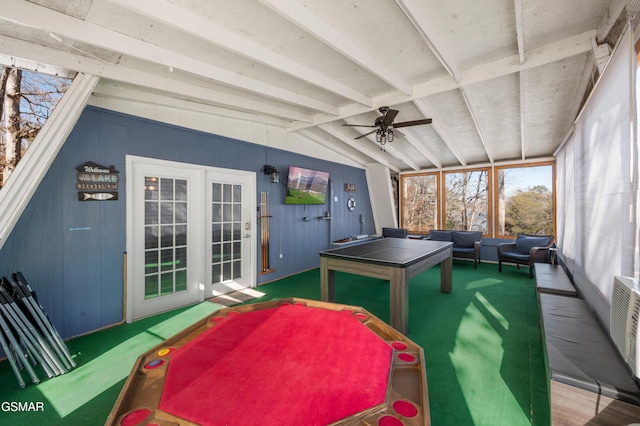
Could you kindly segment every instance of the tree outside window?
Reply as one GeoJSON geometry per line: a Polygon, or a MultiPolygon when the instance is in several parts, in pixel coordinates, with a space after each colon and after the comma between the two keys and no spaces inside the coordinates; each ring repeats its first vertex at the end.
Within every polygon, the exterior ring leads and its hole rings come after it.
{"type": "Polygon", "coordinates": [[[7,67],[3,67],[0,72],[0,187],[4,186],[7,180],[44,124],[51,114],[71,83],[72,79],[7,67]]]}
{"type": "Polygon", "coordinates": [[[489,169],[479,169],[477,170],[445,173],[445,229],[472,231],[480,231],[484,234],[489,233],[489,188],[488,183],[489,169]]]}
{"type": "Polygon", "coordinates": [[[497,235],[509,237],[514,236],[520,233],[546,235],[554,235],[553,182],[553,164],[539,164],[530,166],[508,167],[496,168],[496,181],[495,185],[497,192],[496,214],[497,218],[497,235]]]}
{"type": "Polygon", "coordinates": [[[401,187],[401,227],[405,228],[414,233],[427,233],[432,229],[438,229],[438,173],[432,173],[430,174],[402,175],[400,183],[401,187]]]}

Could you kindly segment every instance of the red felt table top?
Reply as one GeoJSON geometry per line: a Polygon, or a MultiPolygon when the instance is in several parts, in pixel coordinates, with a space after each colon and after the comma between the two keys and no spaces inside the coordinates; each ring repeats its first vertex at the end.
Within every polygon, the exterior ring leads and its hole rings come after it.
{"type": "Polygon", "coordinates": [[[276,425],[289,424],[324,425],[344,418],[384,402],[392,359],[393,348],[365,326],[349,311],[333,311],[296,304],[242,313],[233,312],[226,316],[212,319],[212,327],[172,353],[160,402],[159,409],[204,425],[276,425]]]}

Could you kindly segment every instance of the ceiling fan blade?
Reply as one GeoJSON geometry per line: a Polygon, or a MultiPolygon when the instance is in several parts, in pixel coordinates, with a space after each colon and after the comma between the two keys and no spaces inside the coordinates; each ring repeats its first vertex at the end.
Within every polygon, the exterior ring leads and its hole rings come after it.
{"type": "Polygon", "coordinates": [[[414,126],[418,125],[431,124],[432,123],[432,119],[422,119],[420,120],[416,120],[397,123],[392,124],[393,128],[403,127],[414,126]]]}
{"type": "Polygon", "coordinates": [[[382,123],[383,126],[390,126],[397,115],[399,111],[398,110],[388,109],[383,118],[382,123]]]}
{"type": "Polygon", "coordinates": [[[377,129],[375,130],[373,130],[367,133],[361,135],[355,138],[355,139],[359,139],[367,136],[378,131],[377,129]]]}
{"type": "Polygon", "coordinates": [[[405,137],[405,134],[398,130],[393,130],[394,138],[399,139],[405,137]]]}
{"type": "Polygon", "coordinates": [[[373,125],[369,125],[351,124],[342,124],[342,126],[359,127],[363,127],[372,128],[377,127],[379,126],[373,125]]]}

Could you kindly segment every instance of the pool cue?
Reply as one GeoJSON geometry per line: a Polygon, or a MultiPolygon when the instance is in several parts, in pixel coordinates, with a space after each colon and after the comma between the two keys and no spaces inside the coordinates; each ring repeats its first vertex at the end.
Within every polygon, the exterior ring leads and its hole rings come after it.
{"type": "Polygon", "coordinates": [[[23,359],[22,364],[27,371],[31,378],[34,384],[38,384],[40,381],[29,361],[28,356],[25,352],[23,352],[15,337],[4,318],[4,311],[0,303],[0,326],[4,332],[8,340],[17,356],[23,359]]]}
{"type": "Polygon", "coordinates": [[[262,273],[267,273],[269,270],[269,237],[268,222],[269,218],[268,213],[267,192],[261,192],[261,247],[262,273]]]}
{"type": "Polygon", "coordinates": [[[0,345],[4,351],[7,357],[7,359],[11,367],[18,382],[20,388],[24,388],[26,384],[23,379],[20,372],[20,368],[18,366],[14,357],[13,351],[7,342],[4,336],[4,332],[0,329],[0,345]]]}
{"type": "Polygon", "coordinates": [[[264,253],[264,267],[265,271],[269,270],[269,217],[267,193],[263,193],[264,197],[264,207],[265,221],[263,222],[264,230],[264,244],[265,248],[264,253]]]}
{"type": "Polygon", "coordinates": [[[72,358],[67,347],[62,340],[60,336],[47,317],[43,314],[42,310],[33,297],[22,273],[18,272],[11,275],[13,279],[10,283],[21,299],[36,322],[42,333],[47,339],[53,349],[64,364],[66,369],[69,370],[77,366],[72,358]]]}
{"type": "Polygon", "coordinates": [[[50,358],[46,348],[40,344],[37,337],[34,336],[28,326],[21,321],[20,317],[16,313],[11,305],[6,298],[8,294],[4,288],[0,285],[0,308],[10,322],[14,327],[19,336],[21,341],[24,342],[28,350],[37,360],[41,364],[49,378],[59,375],[60,372],[50,358]],[[42,350],[38,350],[39,346],[42,350]]]}

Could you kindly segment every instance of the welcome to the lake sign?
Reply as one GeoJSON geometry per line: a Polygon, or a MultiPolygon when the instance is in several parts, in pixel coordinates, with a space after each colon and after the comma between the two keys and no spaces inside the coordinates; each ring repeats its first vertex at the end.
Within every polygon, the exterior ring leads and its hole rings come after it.
{"type": "Polygon", "coordinates": [[[76,188],[78,191],[78,197],[79,201],[111,201],[118,200],[118,193],[119,173],[113,165],[105,166],[92,162],[87,162],[77,167],[77,179],[76,188]]]}

